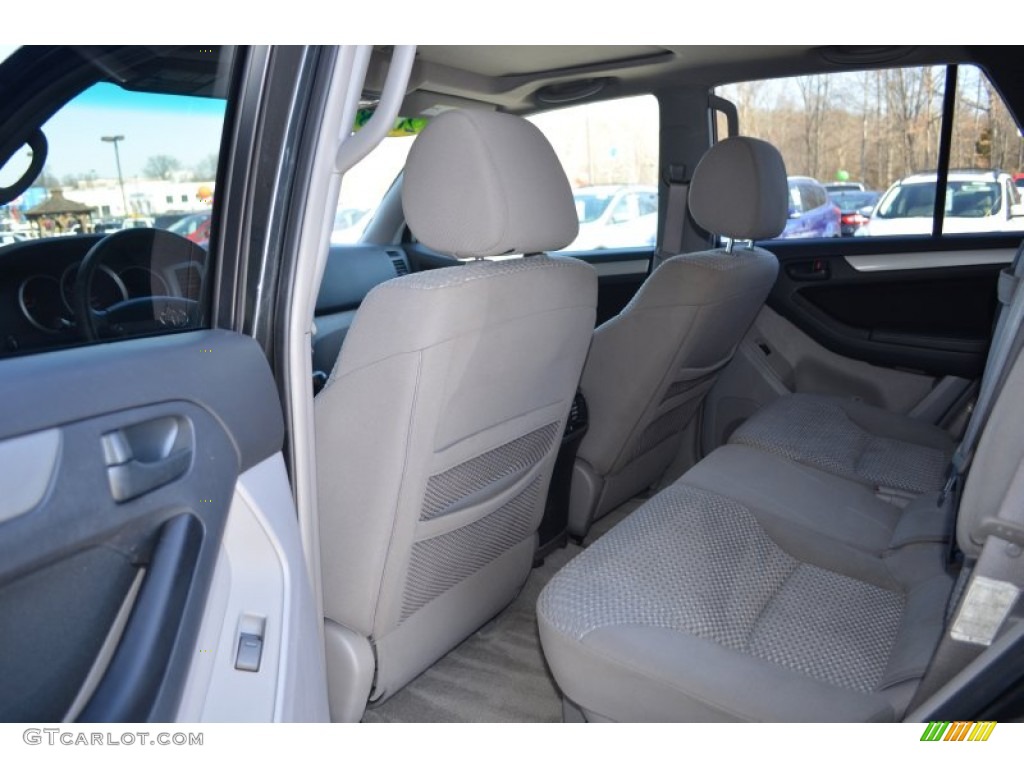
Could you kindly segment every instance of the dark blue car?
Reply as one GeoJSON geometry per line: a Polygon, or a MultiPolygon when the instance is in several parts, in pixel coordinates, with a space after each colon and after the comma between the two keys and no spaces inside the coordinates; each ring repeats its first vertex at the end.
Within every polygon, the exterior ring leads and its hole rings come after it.
{"type": "Polygon", "coordinates": [[[840,210],[832,201],[824,187],[812,177],[790,176],[788,180],[789,192],[789,215],[786,226],[779,238],[786,239],[839,237],[841,232],[840,210]]]}

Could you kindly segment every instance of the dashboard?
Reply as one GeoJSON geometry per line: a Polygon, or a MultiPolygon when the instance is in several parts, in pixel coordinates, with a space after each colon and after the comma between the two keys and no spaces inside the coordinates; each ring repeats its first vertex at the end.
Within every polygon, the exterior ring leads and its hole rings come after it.
{"type": "MultiPolygon", "coordinates": [[[[104,238],[100,235],[80,235],[24,241],[0,247],[0,357],[78,345],[91,339],[81,327],[75,309],[76,278],[82,261],[92,248],[104,238]]],[[[94,269],[89,300],[90,309],[97,312],[147,303],[138,301],[158,296],[197,301],[201,298],[206,256],[202,248],[192,245],[175,249],[111,247],[94,269]]],[[[173,330],[158,318],[150,316],[148,324],[135,321],[128,330],[117,326],[109,335],[138,335],[150,332],[173,330]]]]}
{"type": "MultiPolygon", "coordinates": [[[[25,241],[0,247],[0,358],[85,344],[92,340],[76,313],[76,280],[82,260],[105,236],[92,234],[25,241]]],[[[202,247],[172,236],[171,248],[143,247],[111,247],[94,269],[88,306],[95,315],[112,310],[122,314],[138,307],[129,331],[109,333],[105,336],[136,336],[194,327],[194,323],[174,326],[158,315],[161,303],[197,303],[202,298],[207,254],[202,247]]],[[[316,331],[313,338],[313,368],[329,374],[360,303],[375,285],[411,272],[410,259],[402,248],[370,245],[332,245],[315,309],[316,331]]],[[[446,258],[426,268],[459,263],[446,258]]]]}

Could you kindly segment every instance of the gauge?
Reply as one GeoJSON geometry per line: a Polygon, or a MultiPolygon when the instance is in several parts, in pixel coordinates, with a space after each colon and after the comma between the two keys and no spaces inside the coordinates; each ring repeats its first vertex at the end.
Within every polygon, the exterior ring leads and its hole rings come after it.
{"type": "Polygon", "coordinates": [[[62,300],[60,283],[55,277],[44,275],[34,275],[25,279],[19,286],[18,295],[19,308],[24,316],[32,326],[46,333],[56,333],[70,325],[62,300]]]}
{"type": "Polygon", "coordinates": [[[154,271],[142,266],[132,266],[120,271],[120,276],[126,288],[128,297],[133,299],[143,297],[171,295],[167,281],[154,271]]]}
{"type": "MultiPolygon", "coordinates": [[[[93,309],[102,310],[129,298],[129,293],[123,280],[109,267],[101,265],[96,270],[93,276],[90,303],[93,309]]],[[[74,290],[79,264],[72,264],[64,270],[60,280],[60,295],[67,310],[74,313],[74,290]]]]}

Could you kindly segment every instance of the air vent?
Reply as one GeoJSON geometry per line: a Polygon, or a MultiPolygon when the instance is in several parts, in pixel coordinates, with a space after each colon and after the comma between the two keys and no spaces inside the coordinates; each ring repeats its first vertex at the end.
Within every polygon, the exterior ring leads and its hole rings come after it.
{"type": "Polygon", "coordinates": [[[396,275],[400,277],[409,274],[410,270],[406,257],[403,253],[395,251],[388,251],[388,255],[393,265],[396,275]]]}

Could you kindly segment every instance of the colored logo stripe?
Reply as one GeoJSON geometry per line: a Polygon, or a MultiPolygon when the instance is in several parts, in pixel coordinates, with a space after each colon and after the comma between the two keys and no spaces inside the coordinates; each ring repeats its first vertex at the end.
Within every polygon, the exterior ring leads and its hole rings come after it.
{"type": "Polygon", "coordinates": [[[981,721],[978,722],[968,738],[968,740],[975,741],[987,741],[997,723],[994,721],[981,721]]]}
{"type": "Polygon", "coordinates": [[[987,741],[997,723],[996,721],[932,721],[927,726],[921,737],[920,741],[987,741]]]}

